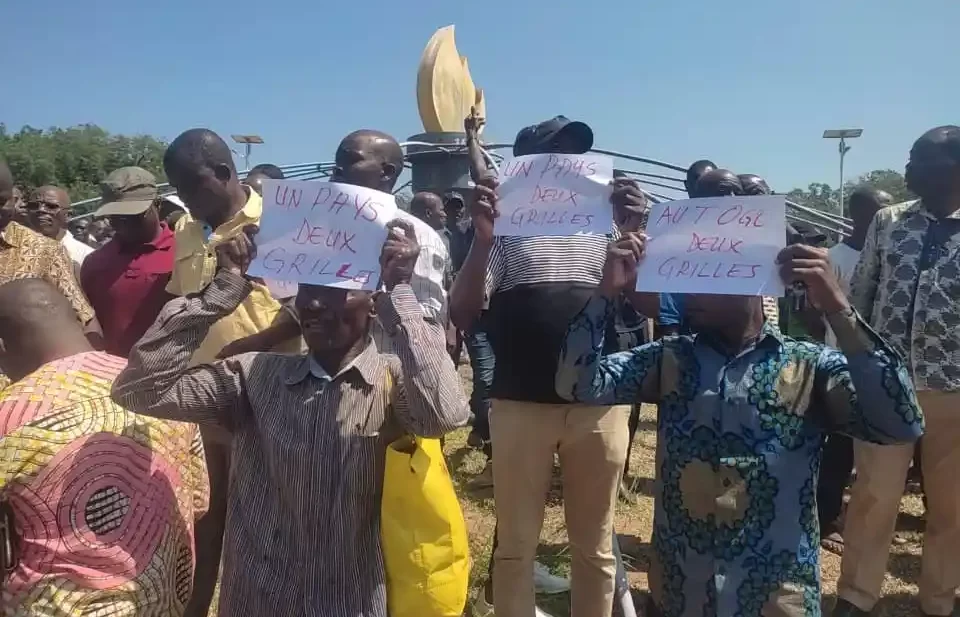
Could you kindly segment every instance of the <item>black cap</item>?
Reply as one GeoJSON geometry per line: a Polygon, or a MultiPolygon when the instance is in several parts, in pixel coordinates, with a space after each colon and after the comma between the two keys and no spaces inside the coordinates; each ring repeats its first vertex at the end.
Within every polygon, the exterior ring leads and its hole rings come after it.
{"type": "Polygon", "coordinates": [[[585,153],[592,148],[594,139],[593,131],[587,124],[577,121],[573,121],[561,115],[535,125],[527,127],[521,130],[516,137],[513,148],[513,156],[548,153],[552,151],[551,146],[556,137],[562,133],[569,135],[577,146],[578,153],[585,153]]]}
{"type": "Polygon", "coordinates": [[[459,191],[453,190],[447,190],[443,195],[443,201],[445,205],[452,201],[460,201],[463,205],[467,204],[463,196],[459,191]]]}

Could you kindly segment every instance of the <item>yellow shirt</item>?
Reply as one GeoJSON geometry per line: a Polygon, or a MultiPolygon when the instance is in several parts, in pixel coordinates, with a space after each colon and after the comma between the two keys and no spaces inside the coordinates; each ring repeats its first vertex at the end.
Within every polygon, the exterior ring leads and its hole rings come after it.
{"type": "MultiPolygon", "coordinates": [[[[262,213],[262,198],[255,192],[244,186],[249,198],[243,209],[230,220],[224,223],[211,232],[206,224],[193,218],[188,214],[177,222],[175,233],[175,263],[167,291],[172,294],[181,296],[200,292],[211,282],[216,272],[217,262],[215,247],[239,234],[245,226],[259,224],[262,213]]],[[[253,290],[235,312],[214,324],[191,360],[193,365],[211,362],[227,344],[257,333],[271,326],[283,306],[271,296],[266,286],[255,283],[253,290]]],[[[296,353],[300,351],[299,337],[274,350],[281,352],[296,353]]]]}

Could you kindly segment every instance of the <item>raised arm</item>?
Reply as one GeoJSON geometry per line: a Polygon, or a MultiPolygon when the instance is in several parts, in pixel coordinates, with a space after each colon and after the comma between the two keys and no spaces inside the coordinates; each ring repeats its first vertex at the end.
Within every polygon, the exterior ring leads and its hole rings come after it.
{"type": "Polygon", "coordinates": [[[662,343],[658,341],[637,347],[628,351],[603,356],[602,351],[607,323],[614,318],[614,301],[599,293],[593,296],[569,326],[562,347],[555,380],[555,387],[559,396],[574,402],[606,405],[642,402],[654,403],[659,400],[660,369],[663,350],[662,343]]]}
{"type": "Polygon", "coordinates": [[[470,330],[482,309],[487,292],[495,290],[504,268],[503,261],[496,250],[493,232],[494,222],[496,215],[496,191],[497,182],[495,178],[487,178],[478,182],[471,197],[470,209],[474,231],[474,238],[466,258],[453,284],[450,294],[450,317],[454,324],[462,330],[470,330]]]}
{"type": "Polygon", "coordinates": [[[839,350],[824,349],[818,357],[813,396],[818,400],[821,418],[827,429],[844,432],[861,439],[881,443],[897,443],[915,441],[923,432],[923,417],[916,400],[914,389],[901,360],[893,349],[871,330],[849,303],[836,278],[826,250],[803,245],[792,245],[780,253],[781,273],[786,283],[801,282],[806,285],[808,301],[826,315],[828,323],[836,336],[839,350]]]}
{"type": "Polygon", "coordinates": [[[479,116],[475,107],[471,107],[470,114],[464,119],[464,128],[465,132],[470,175],[473,182],[476,183],[488,175],[492,175],[482,151],[482,146],[480,145],[479,134],[481,128],[485,123],[485,119],[479,116]]]}
{"type": "Polygon", "coordinates": [[[856,312],[851,309],[828,316],[828,322],[836,336],[839,351],[825,347],[818,361],[814,395],[819,399],[829,429],[847,434],[861,440],[883,444],[907,443],[915,441],[922,435],[924,427],[923,415],[917,401],[913,385],[903,362],[896,352],[864,322],[856,312]]]}
{"type": "Polygon", "coordinates": [[[191,368],[191,359],[214,323],[233,312],[252,290],[252,284],[238,273],[222,269],[202,293],[176,299],[167,304],[152,327],[132,349],[127,367],[114,382],[112,397],[116,403],[134,412],[161,418],[222,427],[228,430],[234,430],[241,417],[242,379],[239,359],[233,358],[191,368]]]}
{"type": "Polygon", "coordinates": [[[446,350],[446,340],[444,331],[440,324],[424,319],[424,314],[409,284],[397,284],[389,294],[383,293],[377,300],[377,312],[385,331],[393,340],[392,348],[400,359],[401,374],[394,408],[398,419],[405,429],[418,436],[439,437],[465,424],[469,415],[467,398],[463,391],[456,369],[446,350]]]}
{"type": "Polygon", "coordinates": [[[555,388],[559,396],[572,401],[595,404],[654,402],[659,401],[659,377],[663,348],[661,342],[650,343],[628,351],[602,356],[606,325],[614,318],[615,300],[625,289],[633,289],[636,285],[637,266],[644,253],[645,236],[636,230],[626,233],[608,249],[602,279],[596,293],[569,325],[561,350],[555,381],[555,388]]]}

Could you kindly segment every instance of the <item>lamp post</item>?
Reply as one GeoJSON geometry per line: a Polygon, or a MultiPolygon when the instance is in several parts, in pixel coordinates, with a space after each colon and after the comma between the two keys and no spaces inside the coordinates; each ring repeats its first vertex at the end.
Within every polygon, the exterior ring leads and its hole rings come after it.
{"type": "Polygon", "coordinates": [[[245,145],[245,152],[244,156],[245,166],[245,170],[250,170],[249,161],[252,145],[264,144],[264,140],[258,135],[238,135],[236,134],[231,136],[234,142],[245,145]]]}
{"type": "Polygon", "coordinates": [[[825,130],[823,134],[823,138],[828,139],[839,139],[840,169],[839,208],[841,218],[845,213],[844,188],[844,161],[846,153],[852,148],[846,144],[846,139],[852,139],[860,137],[863,133],[863,129],[858,128],[856,129],[839,129],[825,130]]]}

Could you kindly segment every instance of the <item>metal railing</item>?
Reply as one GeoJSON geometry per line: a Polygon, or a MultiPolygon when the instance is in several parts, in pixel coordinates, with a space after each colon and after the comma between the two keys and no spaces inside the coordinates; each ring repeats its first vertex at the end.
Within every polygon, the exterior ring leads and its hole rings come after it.
{"type": "MultiPolygon", "coordinates": [[[[654,203],[686,198],[684,178],[655,172],[671,171],[686,174],[686,168],[660,160],[595,147],[592,152],[635,163],[650,166],[653,170],[621,169],[624,173],[636,180],[647,197],[654,203]],[[663,189],[675,195],[664,194],[663,189]]],[[[787,200],[787,218],[791,221],[805,223],[824,232],[841,236],[848,235],[853,231],[850,219],[787,200]]],[[[319,161],[279,166],[287,179],[316,180],[329,178],[335,166],[334,161],[319,161]]],[[[444,153],[453,156],[464,156],[468,150],[466,144],[436,144],[420,141],[410,141],[399,144],[406,152],[409,146],[427,147],[432,149],[418,149],[414,155],[444,153]]],[[[484,145],[483,154],[490,166],[497,169],[504,158],[497,150],[512,149],[513,143],[493,143],[484,145]]],[[[72,208],[94,206],[100,202],[100,198],[92,198],[73,203],[72,208]]],[[[162,195],[175,193],[174,189],[167,183],[158,185],[162,195]]],[[[95,209],[72,218],[71,221],[94,217],[95,209]]],[[[409,181],[394,189],[395,194],[411,185],[409,181]]],[[[241,171],[240,176],[245,179],[247,171],[241,171]]],[[[404,167],[410,168],[409,159],[404,167]]]]}

